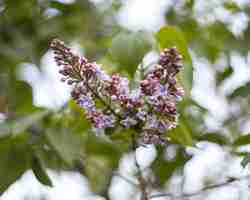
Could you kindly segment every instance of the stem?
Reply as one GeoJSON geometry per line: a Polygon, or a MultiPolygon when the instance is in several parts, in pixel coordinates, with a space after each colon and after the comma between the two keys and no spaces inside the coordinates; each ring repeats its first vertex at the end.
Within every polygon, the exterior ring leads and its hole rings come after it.
{"type": "Polygon", "coordinates": [[[126,177],[117,172],[113,172],[113,175],[119,177],[128,183],[136,187],[138,187],[138,184],[134,182],[126,177]]]}
{"type": "Polygon", "coordinates": [[[94,96],[100,100],[102,104],[106,106],[109,111],[121,120],[123,118],[121,116],[114,111],[108,103],[105,103],[107,102],[103,99],[102,98],[97,92],[96,92],[87,84],[88,89],[91,91],[94,96]]]}
{"type": "MultiPolygon", "coordinates": [[[[138,170],[138,176],[139,186],[142,194],[141,199],[142,200],[149,200],[149,198],[147,190],[147,183],[143,176],[142,171],[136,158],[136,153],[135,155],[135,164],[138,170]]],[[[136,142],[136,138],[134,133],[132,136],[132,148],[135,153],[136,150],[136,146],[137,148],[136,142]]]]}
{"type": "MultiPolygon", "coordinates": [[[[102,104],[108,108],[109,111],[110,109],[110,112],[120,119],[121,121],[122,117],[114,111],[108,103],[106,103],[106,101],[96,92],[89,86],[88,81],[86,81],[86,85],[88,89],[92,92],[94,96],[100,100],[102,104]]],[[[73,69],[76,74],[77,76],[78,74],[78,79],[79,81],[83,81],[83,79],[80,74],[80,72],[81,66],[78,68],[73,67],[73,69]]]]}

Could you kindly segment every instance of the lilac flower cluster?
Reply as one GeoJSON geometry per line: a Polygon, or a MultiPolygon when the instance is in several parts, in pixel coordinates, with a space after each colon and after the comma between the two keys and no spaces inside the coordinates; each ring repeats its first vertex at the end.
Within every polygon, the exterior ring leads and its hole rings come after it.
{"type": "Polygon", "coordinates": [[[56,39],[50,45],[55,54],[55,61],[61,68],[59,71],[63,76],[62,80],[73,86],[72,97],[86,112],[86,116],[95,128],[100,129],[111,127],[121,126],[125,128],[130,128],[139,131],[140,141],[145,144],[161,144],[165,143],[163,135],[166,131],[176,126],[177,117],[176,104],[181,99],[184,94],[183,88],[177,86],[176,75],[182,67],[182,56],[177,52],[176,48],[164,49],[160,56],[158,63],[152,66],[148,73],[144,74],[144,79],[140,81],[140,87],[135,89],[129,89],[129,80],[117,74],[109,75],[102,70],[100,65],[93,62],[89,62],[86,58],[75,55],[70,48],[66,47],[63,42],[56,39]]]}

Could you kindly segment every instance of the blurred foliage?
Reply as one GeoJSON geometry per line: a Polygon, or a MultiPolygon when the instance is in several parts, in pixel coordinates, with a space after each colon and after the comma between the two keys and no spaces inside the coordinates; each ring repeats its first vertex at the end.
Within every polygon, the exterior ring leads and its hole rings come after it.
{"type": "Polygon", "coordinates": [[[161,48],[169,48],[175,46],[182,55],[183,57],[183,61],[185,66],[184,70],[181,71],[180,78],[181,82],[183,86],[186,90],[186,94],[187,92],[188,94],[192,87],[193,75],[193,69],[191,57],[189,54],[188,50],[188,46],[185,37],[181,31],[174,27],[170,26],[166,26],[166,27],[161,28],[157,34],[156,33],[156,37],[159,43],[161,48]]]}
{"type": "MultiPolygon", "coordinates": [[[[57,170],[71,170],[79,172],[88,178],[93,191],[103,195],[107,195],[113,172],[117,170],[120,158],[125,153],[131,151],[131,131],[123,132],[119,130],[107,130],[105,137],[96,137],[85,120],[82,110],[71,100],[61,110],[54,111],[38,107],[33,104],[32,88],[30,84],[19,79],[18,72],[22,63],[32,63],[40,70],[42,56],[48,51],[48,44],[54,38],[60,38],[70,44],[76,42],[84,48],[85,55],[92,60],[97,60],[103,63],[109,72],[117,71],[133,77],[137,68],[145,54],[151,50],[157,51],[161,48],[176,46],[184,58],[185,69],[180,76],[180,82],[185,88],[187,94],[191,94],[194,72],[191,55],[206,59],[211,65],[215,76],[217,93],[220,86],[235,73],[230,60],[231,52],[237,52],[244,56],[249,52],[250,42],[250,26],[245,29],[241,37],[233,34],[226,24],[218,20],[203,25],[194,14],[195,0],[184,1],[180,6],[173,4],[165,13],[167,25],[156,33],[152,33],[141,31],[137,32],[129,31],[117,23],[116,15],[123,3],[117,0],[108,5],[103,6],[104,2],[99,5],[94,4],[88,0],[77,0],[72,3],[67,4],[54,0],[5,0],[0,2],[0,111],[6,117],[0,123],[0,195],[23,174],[26,170],[31,169],[36,177],[41,183],[49,186],[53,185],[46,171],[47,168],[57,170]],[[225,64],[219,69],[215,62],[223,55],[227,58],[225,64]]],[[[213,132],[209,131],[205,122],[205,117],[209,115],[209,109],[203,107],[188,95],[179,105],[180,118],[178,127],[165,134],[171,144],[179,145],[178,151],[174,160],[169,161],[164,158],[164,147],[158,147],[158,156],[152,166],[159,187],[165,183],[175,170],[181,169],[189,158],[182,147],[194,145],[198,141],[207,141],[235,147],[250,144],[249,135],[242,135],[240,122],[249,120],[249,102],[250,86],[249,82],[231,91],[225,98],[229,106],[237,104],[240,110],[227,116],[220,130],[213,132]],[[227,135],[221,130],[227,130],[227,135]]],[[[233,14],[243,12],[249,17],[250,11],[249,4],[243,7],[231,1],[223,3],[224,8],[233,14]]],[[[243,167],[250,161],[249,155],[242,162],[243,167]]]]}
{"type": "Polygon", "coordinates": [[[148,34],[144,32],[128,33],[121,32],[112,39],[112,43],[110,49],[110,53],[111,59],[118,63],[120,67],[119,66],[120,70],[121,71],[125,70],[132,78],[138,66],[146,53],[151,49],[152,45],[152,37],[148,34]]]}

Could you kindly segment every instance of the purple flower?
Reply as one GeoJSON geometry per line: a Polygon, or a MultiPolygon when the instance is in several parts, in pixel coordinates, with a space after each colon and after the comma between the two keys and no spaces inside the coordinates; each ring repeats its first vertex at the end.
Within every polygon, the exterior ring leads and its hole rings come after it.
{"type": "Polygon", "coordinates": [[[113,116],[111,115],[106,115],[100,112],[96,112],[98,111],[94,112],[89,112],[87,115],[87,117],[91,122],[94,126],[96,128],[104,128],[102,129],[109,127],[114,127],[115,120],[113,116]]]}
{"type": "Polygon", "coordinates": [[[145,111],[138,111],[136,115],[136,116],[139,120],[144,121],[146,120],[147,112],[145,111]]]}
{"type": "Polygon", "coordinates": [[[148,115],[146,121],[145,127],[143,128],[148,129],[157,129],[158,127],[158,121],[156,116],[154,115],[148,115]]]}
{"type": "Polygon", "coordinates": [[[142,133],[141,137],[143,143],[150,144],[160,144],[164,143],[163,134],[168,130],[176,126],[177,116],[176,103],[180,101],[184,94],[184,90],[180,87],[178,87],[176,75],[182,66],[181,62],[182,58],[176,48],[165,49],[161,52],[158,63],[153,65],[143,76],[144,77],[140,82],[139,88],[130,89],[128,79],[116,74],[110,76],[103,71],[100,65],[94,62],[90,62],[85,58],[74,54],[71,49],[65,46],[64,43],[58,40],[53,40],[50,46],[54,50],[55,56],[55,61],[60,68],[59,73],[63,76],[62,80],[68,84],[73,85],[73,89],[71,93],[72,97],[86,112],[87,118],[97,130],[104,129],[108,127],[113,127],[118,124],[125,128],[133,127],[139,123],[142,133]]]}
{"type": "Polygon", "coordinates": [[[166,140],[162,138],[161,134],[157,131],[153,130],[148,129],[150,130],[144,130],[141,134],[139,139],[139,143],[148,144],[157,144],[164,145],[166,144],[166,140]]]}
{"type": "Polygon", "coordinates": [[[78,105],[83,108],[87,110],[87,112],[92,112],[96,111],[95,103],[91,97],[89,96],[81,95],[77,101],[78,105]]]}

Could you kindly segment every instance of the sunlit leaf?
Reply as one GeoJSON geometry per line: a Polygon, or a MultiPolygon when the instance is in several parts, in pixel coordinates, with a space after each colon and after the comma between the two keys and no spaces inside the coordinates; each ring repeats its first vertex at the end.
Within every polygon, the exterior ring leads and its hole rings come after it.
{"type": "Polygon", "coordinates": [[[185,123],[185,121],[180,120],[177,127],[172,129],[171,130],[167,132],[167,136],[170,140],[170,142],[175,143],[177,143],[186,146],[192,146],[193,144],[192,134],[189,129],[185,123]]]}

